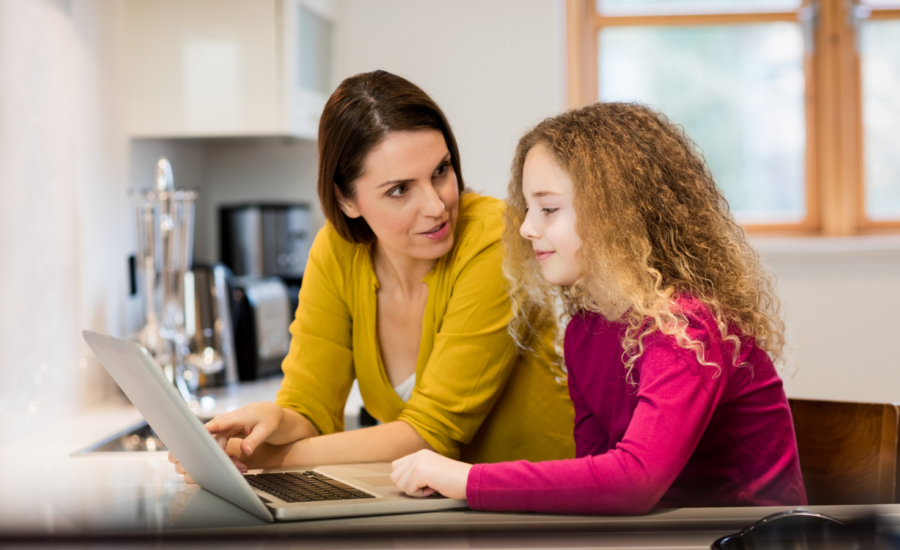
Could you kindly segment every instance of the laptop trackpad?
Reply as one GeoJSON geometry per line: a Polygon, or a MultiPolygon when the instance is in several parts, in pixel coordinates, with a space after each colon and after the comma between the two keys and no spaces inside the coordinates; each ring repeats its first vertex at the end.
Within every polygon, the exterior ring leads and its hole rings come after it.
{"type": "Polygon", "coordinates": [[[354,477],[353,479],[374,487],[381,487],[394,486],[394,484],[391,480],[389,475],[376,475],[374,476],[354,477]]]}

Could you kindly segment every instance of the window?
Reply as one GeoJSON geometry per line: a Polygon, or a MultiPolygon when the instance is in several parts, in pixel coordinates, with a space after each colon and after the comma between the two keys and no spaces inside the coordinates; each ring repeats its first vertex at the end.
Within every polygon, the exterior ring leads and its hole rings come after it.
{"type": "Polygon", "coordinates": [[[684,127],[703,152],[737,219],[755,233],[843,235],[897,231],[900,227],[900,0],[870,0],[862,5],[842,0],[568,0],[569,100],[572,107],[596,100],[641,101],[659,110],[684,127]]]}

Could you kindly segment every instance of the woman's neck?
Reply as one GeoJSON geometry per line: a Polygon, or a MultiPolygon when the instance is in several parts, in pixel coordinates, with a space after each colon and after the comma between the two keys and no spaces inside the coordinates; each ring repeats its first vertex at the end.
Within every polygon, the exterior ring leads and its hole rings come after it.
{"type": "Polygon", "coordinates": [[[388,249],[376,242],[373,254],[373,261],[375,272],[382,287],[386,283],[396,285],[404,295],[409,296],[415,294],[422,283],[423,278],[431,271],[437,261],[436,259],[422,259],[409,256],[400,252],[388,249]]]}

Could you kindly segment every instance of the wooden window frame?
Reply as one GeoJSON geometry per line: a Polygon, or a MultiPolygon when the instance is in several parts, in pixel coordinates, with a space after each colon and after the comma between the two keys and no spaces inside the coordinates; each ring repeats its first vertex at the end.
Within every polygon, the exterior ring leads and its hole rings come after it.
{"type": "MultiPolygon", "coordinates": [[[[800,222],[779,224],[743,224],[749,233],[764,235],[816,235],[837,236],[900,232],[900,221],[874,221],[865,216],[865,200],[860,58],[851,17],[852,3],[846,0],[803,0],[802,11],[814,15],[813,50],[804,56],[806,135],[806,218],[800,222]]],[[[752,24],[781,21],[798,22],[798,11],[672,15],[602,15],[597,12],[595,0],[566,0],[568,66],[568,102],[571,109],[598,100],[598,34],[603,28],[617,26],[752,24]]],[[[868,20],[900,19],[900,9],[872,8],[868,20]]]]}

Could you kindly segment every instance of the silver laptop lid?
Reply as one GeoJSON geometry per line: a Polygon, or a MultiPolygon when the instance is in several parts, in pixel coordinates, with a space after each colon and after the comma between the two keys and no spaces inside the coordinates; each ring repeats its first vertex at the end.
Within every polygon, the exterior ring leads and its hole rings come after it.
{"type": "Polygon", "coordinates": [[[136,343],[89,331],[82,331],[83,338],[122,390],[184,467],[203,488],[257,516],[271,522],[275,519],[196,416],[190,410],[181,396],[166,378],[145,349],[136,343]]]}

